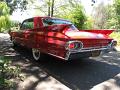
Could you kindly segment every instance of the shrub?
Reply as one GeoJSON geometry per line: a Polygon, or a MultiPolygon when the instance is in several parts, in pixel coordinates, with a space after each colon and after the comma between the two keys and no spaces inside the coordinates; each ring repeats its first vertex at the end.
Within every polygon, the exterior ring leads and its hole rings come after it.
{"type": "Polygon", "coordinates": [[[8,58],[1,56],[0,57],[0,89],[4,89],[8,88],[7,89],[16,87],[15,86],[15,82],[11,81],[11,79],[16,78],[21,78],[20,74],[21,70],[20,70],[19,66],[11,66],[11,62],[8,58]]]}

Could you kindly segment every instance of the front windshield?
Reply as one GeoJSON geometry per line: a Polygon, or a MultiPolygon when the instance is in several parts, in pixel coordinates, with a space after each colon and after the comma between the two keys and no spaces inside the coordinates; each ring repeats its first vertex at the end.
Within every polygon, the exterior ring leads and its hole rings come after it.
{"type": "Polygon", "coordinates": [[[64,20],[58,19],[54,19],[46,18],[48,19],[43,19],[43,22],[44,26],[52,25],[59,24],[73,24],[71,22],[64,20]]]}

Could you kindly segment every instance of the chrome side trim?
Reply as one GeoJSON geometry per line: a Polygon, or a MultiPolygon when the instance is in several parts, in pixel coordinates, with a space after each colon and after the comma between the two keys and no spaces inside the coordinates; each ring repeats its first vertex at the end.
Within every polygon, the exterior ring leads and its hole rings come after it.
{"type": "Polygon", "coordinates": [[[107,46],[96,46],[98,47],[93,47],[83,48],[82,50],[94,49],[105,48],[107,48],[107,46]]]}
{"type": "Polygon", "coordinates": [[[58,56],[50,53],[46,53],[48,54],[56,57],[61,59],[65,60],[65,58],[58,56]]]}
{"type": "Polygon", "coordinates": [[[66,53],[65,60],[68,60],[71,53],[69,51],[66,53]]]}
{"type": "Polygon", "coordinates": [[[98,49],[90,49],[86,50],[74,51],[70,51],[70,53],[76,53],[83,52],[96,51],[100,51],[105,50],[110,48],[100,48],[98,49]]]}
{"type": "Polygon", "coordinates": [[[109,49],[111,48],[106,47],[100,48],[96,48],[92,47],[94,48],[84,48],[80,50],[69,50],[69,52],[73,53],[82,52],[93,51],[100,50],[109,49]]]}

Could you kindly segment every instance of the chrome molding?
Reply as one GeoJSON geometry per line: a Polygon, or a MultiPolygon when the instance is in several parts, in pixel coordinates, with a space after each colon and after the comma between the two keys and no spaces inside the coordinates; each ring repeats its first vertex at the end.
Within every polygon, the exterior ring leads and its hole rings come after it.
{"type": "Polygon", "coordinates": [[[65,58],[58,56],[50,53],[46,53],[48,54],[56,57],[64,60],[65,58]]]}
{"type": "Polygon", "coordinates": [[[66,53],[65,60],[68,60],[71,53],[69,51],[66,53]]]}
{"type": "Polygon", "coordinates": [[[70,51],[70,53],[76,53],[83,52],[96,51],[100,51],[110,49],[108,48],[100,48],[98,49],[90,49],[77,51],[70,51]]]}
{"type": "Polygon", "coordinates": [[[101,51],[108,50],[109,51],[113,48],[108,46],[110,45],[99,48],[98,47],[96,48],[97,47],[84,48],[80,50],[69,50],[66,54],[65,60],[68,60],[70,55],[73,54],[83,52],[88,52],[97,51],[101,51]],[[69,54],[68,55],[68,53],[69,53],[69,54]]]}

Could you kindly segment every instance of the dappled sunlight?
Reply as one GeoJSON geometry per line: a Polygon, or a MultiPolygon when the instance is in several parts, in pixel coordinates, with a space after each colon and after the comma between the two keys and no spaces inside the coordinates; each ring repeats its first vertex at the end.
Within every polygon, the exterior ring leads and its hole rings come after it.
{"type": "Polygon", "coordinates": [[[118,75],[113,78],[115,79],[110,79],[102,83],[97,85],[90,90],[120,90],[120,82],[117,80],[120,80],[120,74],[118,74],[118,75]],[[116,80],[116,78],[117,78],[117,79],[116,80]]]}
{"type": "Polygon", "coordinates": [[[58,81],[57,81],[51,77],[48,77],[46,81],[44,82],[42,82],[38,83],[37,88],[36,86],[35,90],[71,90],[69,88],[65,87],[65,86],[58,83],[58,81]],[[45,86],[48,85],[47,87],[45,86]]]}
{"type": "Polygon", "coordinates": [[[15,56],[19,55],[15,53],[11,53],[7,52],[7,54],[6,52],[4,56],[15,56]]]}
{"type": "MultiPolygon", "coordinates": [[[[18,85],[17,90],[22,90],[20,89],[25,90],[51,90],[49,89],[56,90],[71,90],[65,86],[61,84],[60,83],[60,82],[55,79],[47,74],[46,72],[42,71],[38,65],[28,64],[27,65],[25,64],[22,65],[21,63],[21,66],[23,74],[26,78],[25,77],[24,81],[20,82],[18,85]]],[[[31,63],[30,61],[29,63],[31,63]]]]}
{"type": "Polygon", "coordinates": [[[30,89],[33,84],[34,86],[34,83],[39,81],[39,79],[34,76],[31,76],[27,77],[24,81],[24,82],[19,83],[18,86],[17,90],[27,90],[28,87],[30,89]]]}
{"type": "Polygon", "coordinates": [[[113,57],[111,56],[102,56],[106,58],[109,57],[113,57]]]}
{"type": "Polygon", "coordinates": [[[43,78],[43,74],[41,78],[40,76],[39,78],[34,75],[28,76],[24,81],[19,83],[18,86],[17,90],[71,90],[63,85],[59,84],[59,82],[55,80],[55,79],[50,76],[46,76],[45,73],[43,78]]]}
{"type": "Polygon", "coordinates": [[[108,64],[113,65],[120,67],[120,52],[118,51],[113,51],[108,53],[107,53],[98,57],[92,58],[90,59],[94,59],[98,61],[103,62],[108,64]]]}

